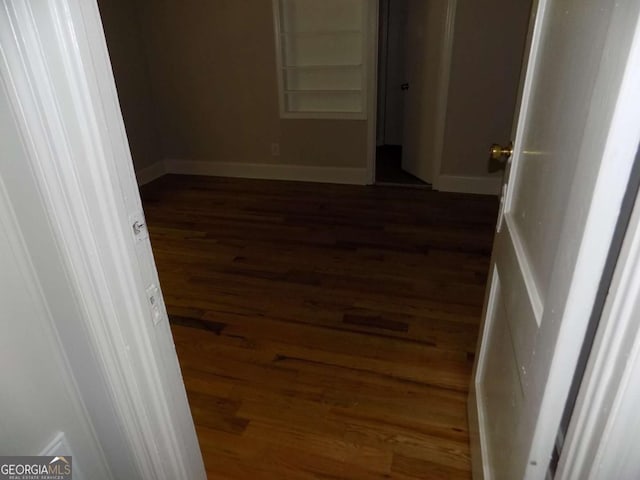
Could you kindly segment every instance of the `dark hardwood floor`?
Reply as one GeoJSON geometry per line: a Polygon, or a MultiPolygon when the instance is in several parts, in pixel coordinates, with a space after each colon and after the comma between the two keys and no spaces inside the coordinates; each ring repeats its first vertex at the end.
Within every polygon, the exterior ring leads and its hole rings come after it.
{"type": "Polygon", "coordinates": [[[153,247],[196,428],[210,479],[449,479],[470,479],[470,461],[465,406],[484,294],[497,207],[496,198],[387,187],[364,187],[169,175],[143,188],[143,199],[153,247]]]}

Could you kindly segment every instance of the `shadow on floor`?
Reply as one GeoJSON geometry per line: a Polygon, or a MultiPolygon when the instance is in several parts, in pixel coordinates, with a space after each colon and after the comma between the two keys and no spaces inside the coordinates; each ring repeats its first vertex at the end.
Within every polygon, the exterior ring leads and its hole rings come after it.
{"type": "Polygon", "coordinates": [[[402,157],[402,146],[396,145],[386,145],[377,147],[376,154],[376,183],[381,184],[406,185],[430,187],[430,185],[411,174],[403,170],[401,161],[402,157]]]}

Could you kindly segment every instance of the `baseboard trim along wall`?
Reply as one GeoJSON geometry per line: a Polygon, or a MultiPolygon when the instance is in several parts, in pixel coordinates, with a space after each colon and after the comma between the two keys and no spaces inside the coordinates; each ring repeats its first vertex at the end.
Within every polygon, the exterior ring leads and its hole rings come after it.
{"type": "MultiPolygon", "coordinates": [[[[367,168],[341,167],[322,167],[293,165],[206,161],[167,159],[155,163],[136,172],[139,185],[144,185],[166,174],[198,175],[243,178],[299,181],[342,184],[365,185],[369,183],[367,168]]],[[[489,195],[499,195],[501,189],[502,177],[480,177],[441,175],[434,186],[436,190],[447,192],[484,194],[489,195]]]]}
{"type": "Polygon", "coordinates": [[[156,162],[149,166],[135,172],[139,187],[159,178],[167,173],[165,161],[160,161],[156,162]]]}
{"type": "Polygon", "coordinates": [[[445,192],[468,193],[491,195],[499,195],[501,190],[502,182],[502,177],[478,177],[464,176],[440,175],[434,185],[434,189],[445,192]]]}
{"type": "Polygon", "coordinates": [[[193,175],[200,175],[243,178],[303,181],[310,182],[364,185],[368,183],[367,168],[337,167],[322,167],[274,164],[258,164],[234,162],[200,161],[168,159],[164,163],[166,173],[193,175]]]}

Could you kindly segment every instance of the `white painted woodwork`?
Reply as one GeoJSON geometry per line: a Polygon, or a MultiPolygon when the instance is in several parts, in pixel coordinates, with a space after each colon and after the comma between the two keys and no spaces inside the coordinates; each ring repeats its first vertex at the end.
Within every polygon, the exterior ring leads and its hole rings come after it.
{"type": "MultiPolygon", "coordinates": [[[[8,98],[8,87],[0,76],[0,129],[3,133],[3,140],[0,144],[0,280],[0,382],[0,455],[39,455],[54,451],[63,455],[73,455],[74,479],[112,479],[115,472],[109,468],[101,445],[95,434],[91,419],[76,381],[57,328],[56,307],[48,302],[45,293],[47,282],[39,277],[38,265],[44,261],[50,264],[48,274],[56,275],[55,258],[37,258],[48,252],[48,225],[36,224],[25,230],[21,228],[18,217],[37,207],[38,199],[31,196],[31,189],[27,179],[17,175],[27,164],[26,150],[8,98]],[[40,250],[33,251],[24,236],[37,232],[39,237],[30,239],[40,250]],[[6,186],[11,182],[24,194],[16,197],[6,186]],[[59,437],[64,432],[65,445],[51,445],[52,439],[59,437]]],[[[64,278],[58,278],[60,300],[74,302],[64,285],[64,278]]],[[[126,470],[127,460],[125,455],[121,472],[136,474],[135,470],[126,470]]],[[[96,391],[104,391],[97,377],[94,382],[96,391]]],[[[28,221],[38,222],[41,218],[34,214],[28,221]]],[[[83,341],[82,332],[77,332],[76,341],[83,341]]]]}
{"type": "Polygon", "coordinates": [[[375,184],[375,167],[377,147],[376,136],[378,121],[377,97],[378,95],[378,72],[379,14],[380,0],[368,0],[369,4],[368,21],[368,30],[365,55],[365,61],[367,65],[366,74],[366,90],[363,95],[367,104],[366,110],[367,126],[365,180],[366,184],[375,184]]]}
{"type": "MultiPolygon", "coordinates": [[[[387,87],[387,82],[386,80],[388,49],[387,21],[389,0],[378,0],[379,17],[377,24],[377,42],[375,46],[376,54],[376,64],[377,66],[375,74],[376,79],[375,102],[376,107],[375,146],[377,147],[385,144],[384,138],[385,134],[384,128],[386,113],[386,108],[385,99],[387,87]]],[[[372,96],[372,91],[369,95],[372,96]]]]}
{"type": "Polygon", "coordinates": [[[322,2],[311,0],[273,0],[277,68],[281,118],[310,118],[367,119],[368,42],[372,41],[369,34],[371,8],[369,0],[326,0],[322,2]]]}
{"type": "Polygon", "coordinates": [[[447,96],[453,37],[453,27],[457,0],[407,0],[406,49],[406,81],[410,87],[405,93],[403,132],[402,168],[408,172],[428,183],[433,183],[440,170],[446,114],[447,96]]]}
{"type": "MultiPolygon", "coordinates": [[[[12,136],[22,141],[24,156],[3,156],[1,173],[34,266],[70,371],[113,478],[146,479],[206,478],[164,306],[158,308],[160,317],[155,325],[145,291],[159,284],[149,240],[135,240],[129,218],[141,218],[142,209],[98,11],[95,0],[44,0],[40,2],[13,2],[8,0],[0,2],[0,77],[8,93],[8,112],[12,113],[17,134],[12,136]]],[[[56,431],[64,431],[76,456],[92,442],[76,441],[63,425],[56,425],[56,431]]],[[[44,438],[36,451],[40,451],[51,438],[44,438]]],[[[89,478],[110,478],[99,472],[89,478]]],[[[57,414],[44,406],[43,413],[57,414]]]]}
{"type": "Polygon", "coordinates": [[[469,404],[475,478],[500,479],[545,479],[556,434],[601,276],[640,137],[640,101],[625,88],[639,59],[629,53],[637,28],[640,5],[637,1],[579,0],[540,0],[537,9],[516,129],[514,155],[509,169],[504,206],[495,240],[490,283],[469,404]]]}
{"type": "Polygon", "coordinates": [[[357,184],[362,185],[366,183],[368,178],[366,169],[362,168],[334,167],[311,167],[291,165],[258,164],[239,162],[222,162],[196,161],[181,159],[168,159],[163,162],[163,169],[166,173],[185,175],[199,175],[264,179],[285,180],[309,182],[347,184],[357,184]]]}
{"type": "MultiPolygon", "coordinates": [[[[640,456],[636,455],[640,439],[640,416],[637,411],[640,397],[640,330],[640,198],[636,198],[635,208],[628,226],[626,237],[620,252],[594,344],[560,460],[556,480],[632,479],[640,478],[640,456]]],[[[640,38],[636,38],[636,49],[640,51],[640,38]]],[[[640,79],[640,64],[635,75],[640,79]]],[[[640,88],[636,86],[636,94],[640,96],[640,88]]]]}

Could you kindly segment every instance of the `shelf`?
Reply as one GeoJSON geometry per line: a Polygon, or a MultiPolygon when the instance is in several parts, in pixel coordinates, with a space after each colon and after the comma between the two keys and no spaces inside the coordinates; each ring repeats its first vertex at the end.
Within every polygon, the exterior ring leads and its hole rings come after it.
{"type": "Polygon", "coordinates": [[[356,69],[364,67],[362,64],[323,64],[321,65],[286,65],[281,68],[284,70],[317,70],[340,69],[356,69]]]}
{"type": "Polygon", "coordinates": [[[279,28],[275,31],[280,32],[290,32],[364,30],[368,12],[368,0],[274,0],[274,5],[278,12],[279,28]]]}
{"type": "Polygon", "coordinates": [[[281,118],[288,119],[306,119],[347,120],[366,120],[367,116],[364,112],[354,112],[332,111],[319,111],[307,110],[305,111],[291,111],[283,112],[281,118]]]}
{"type": "Polygon", "coordinates": [[[275,0],[273,4],[276,39],[276,59],[278,67],[278,86],[281,118],[322,118],[359,119],[366,118],[365,80],[366,68],[365,50],[369,33],[367,21],[369,17],[369,0],[275,0]]]}
{"type": "Polygon", "coordinates": [[[360,30],[325,30],[323,31],[282,32],[279,34],[282,36],[290,36],[303,37],[308,36],[312,37],[317,36],[346,35],[361,35],[364,33],[360,30]]]}
{"type": "Polygon", "coordinates": [[[362,93],[362,89],[340,89],[330,90],[332,89],[325,90],[303,89],[299,89],[297,90],[285,90],[285,94],[358,94],[362,93]]]}
{"type": "Polygon", "coordinates": [[[361,113],[363,110],[363,103],[361,91],[307,91],[285,92],[285,104],[288,112],[301,112],[354,113],[361,113]]]}

